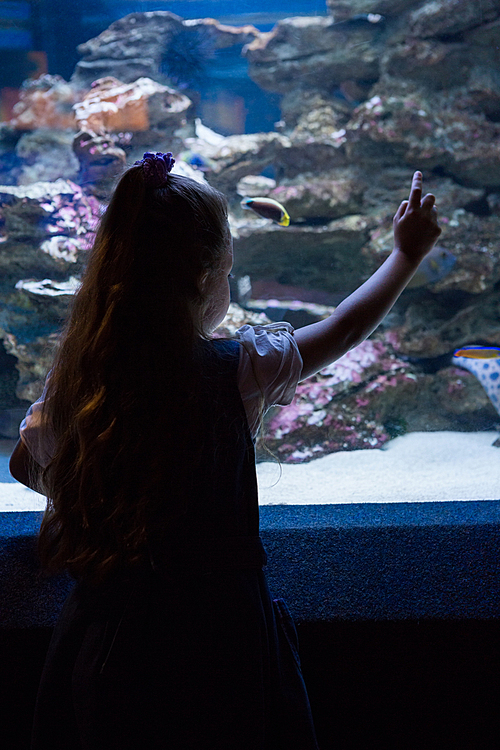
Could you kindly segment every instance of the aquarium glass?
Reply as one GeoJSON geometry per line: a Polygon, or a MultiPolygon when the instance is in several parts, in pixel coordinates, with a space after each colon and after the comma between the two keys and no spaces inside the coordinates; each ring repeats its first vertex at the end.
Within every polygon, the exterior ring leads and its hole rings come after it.
{"type": "Polygon", "coordinates": [[[195,0],[140,2],[125,0],[22,0],[0,3],[0,435],[4,459],[11,450],[22,414],[41,394],[67,308],[79,282],[97,222],[119,173],[147,151],[173,151],[178,172],[209,182],[228,196],[235,255],[230,312],[215,335],[231,337],[240,326],[285,321],[297,328],[324,319],[375,271],[392,251],[392,215],[407,196],[415,169],[424,173],[424,189],[435,194],[443,233],[388,316],[369,339],[299,386],[292,405],[267,412],[257,445],[262,503],[319,503],[499,499],[500,479],[500,2],[496,0],[195,0]],[[290,222],[278,206],[269,213],[269,199],[283,206],[290,222]]]}

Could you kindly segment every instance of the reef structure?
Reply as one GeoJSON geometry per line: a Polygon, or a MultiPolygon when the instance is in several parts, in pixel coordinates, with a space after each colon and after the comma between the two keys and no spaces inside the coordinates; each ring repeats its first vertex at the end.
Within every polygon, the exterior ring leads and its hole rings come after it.
{"type": "MultiPolygon", "coordinates": [[[[173,150],[178,171],[214,185],[227,194],[235,249],[235,275],[259,290],[260,309],[303,321],[321,319],[320,303],[335,304],[366,279],[392,250],[392,214],[406,196],[413,169],[423,169],[427,189],[437,195],[442,232],[442,251],[420,275],[419,285],[407,291],[371,339],[299,387],[294,403],[285,410],[271,410],[264,423],[264,442],[286,461],[307,461],[331,451],[375,447],[408,430],[487,429],[498,425],[498,412],[475,376],[452,362],[453,351],[473,339],[497,347],[500,343],[500,51],[500,1],[473,2],[435,0],[328,0],[326,15],[283,19],[268,33],[250,26],[228,27],[213,19],[185,20],[169,12],[131,13],[79,48],[80,59],[69,82],[54,76],[27,82],[12,121],[0,124],[0,265],[2,269],[0,332],[5,351],[16,358],[18,372],[17,397],[23,404],[39,395],[60,325],[79,278],[96,223],[118,173],[148,150],[173,150]],[[241,50],[253,82],[279,100],[281,117],[272,130],[224,136],[207,128],[197,115],[197,78],[221,50],[241,50]],[[263,196],[284,205],[291,219],[285,228],[240,207],[247,196],[263,196]],[[262,290],[295,290],[295,299],[287,297],[260,299],[262,290]]],[[[238,321],[257,322],[256,298],[234,291],[242,306],[233,308],[218,335],[231,335],[238,321]]]]}

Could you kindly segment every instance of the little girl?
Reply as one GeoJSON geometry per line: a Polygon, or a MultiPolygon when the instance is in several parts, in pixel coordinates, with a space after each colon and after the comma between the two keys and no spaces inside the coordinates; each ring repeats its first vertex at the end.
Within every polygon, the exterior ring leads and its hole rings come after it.
{"type": "Polygon", "coordinates": [[[294,629],[283,600],[271,601],[262,568],[267,560],[259,537],[254,442],[263,408],[290,403],[298,382],[312,375],[364,340],[382,320],[440,234],[432,194],[422,197],[422,174],[415,172],[409,199],[401,204],[394,218],[395,249],[380,269],[325,320],[294,331],[290,325],[244,326],[233,341],[210,337],[228,310],[232,248],[225,197],[211,187],[171,173],[172,154],[147,154],[122,176],[99,228],[87,268],[42,397],[29,409],[10,463],[12,476],[49,497],[39,536],[40,561],[50,571],[68,571],[78,582],[65,603],[51,642],[39,690],[32,749],[141,750],[314,750],[317,746],[306,693],[299,668],[294,629]]]}

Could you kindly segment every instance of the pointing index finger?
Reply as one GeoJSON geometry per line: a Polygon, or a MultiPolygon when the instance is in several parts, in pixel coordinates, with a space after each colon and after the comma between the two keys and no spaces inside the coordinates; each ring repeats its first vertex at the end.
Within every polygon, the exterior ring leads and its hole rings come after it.
{"type": "Polygon", "coordinates": [[[416,171],[413,176],[412,184],[409,197],[409,208],[419,208],[421,204],[422,190],[422,174],[420,171],[416,171]]]}

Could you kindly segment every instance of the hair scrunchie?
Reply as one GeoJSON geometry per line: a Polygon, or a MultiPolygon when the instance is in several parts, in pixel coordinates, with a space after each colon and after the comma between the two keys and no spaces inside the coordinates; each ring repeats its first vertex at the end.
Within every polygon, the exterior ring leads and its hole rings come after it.
{"type": "Polygon", "coordinates": [[[141,160],[135,161],[134,166],[142,166],[145,184],[149,187],[153,188],[157,188],[163,185],[167,180],[168,175],[176,161],[171,152],[163,153],[159,152],[155,153],[151,152],[146,152],[141,160]]]}

